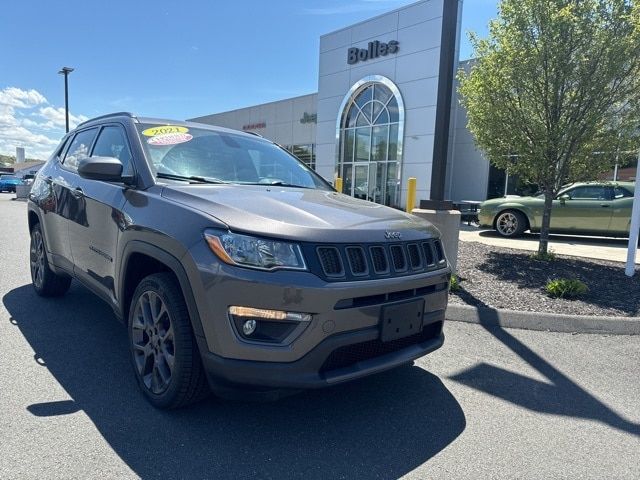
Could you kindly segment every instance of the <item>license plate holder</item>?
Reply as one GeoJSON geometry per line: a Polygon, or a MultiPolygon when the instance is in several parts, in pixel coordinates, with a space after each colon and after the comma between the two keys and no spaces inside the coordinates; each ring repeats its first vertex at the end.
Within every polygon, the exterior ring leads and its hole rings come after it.
{"type": "Polygon", "coordinates": [[[420,299],[402,303],[384,306],[381,310],[381,342],[387,342],[412,335],[420,333],[422,329],[424,312],[424,299],[420,299]]]}

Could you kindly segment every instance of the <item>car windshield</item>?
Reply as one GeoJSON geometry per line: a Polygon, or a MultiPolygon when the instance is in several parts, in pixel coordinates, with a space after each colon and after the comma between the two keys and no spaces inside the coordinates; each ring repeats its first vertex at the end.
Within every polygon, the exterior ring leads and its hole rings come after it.
{"type": "Polygon", "coordinates": [[[200,182],[215,183],[254,184],[276,185],[331,190],[330,186],[308,167],[285,150],[270,142],[260,138],[203,128],[197,128],[176,125],[138,124],[138,130],[152,169],[157,177],[200,182]]]}

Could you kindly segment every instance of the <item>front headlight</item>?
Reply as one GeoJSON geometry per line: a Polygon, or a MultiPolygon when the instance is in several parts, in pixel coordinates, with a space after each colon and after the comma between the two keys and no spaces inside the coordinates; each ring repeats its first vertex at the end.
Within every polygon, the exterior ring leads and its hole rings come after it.
{"type": "Polygon", "coordinates": [[[256,237],[226,232],[219,232],[208,230],[204,232],[205,239],[212,251],[223,261],[229,264],[264,270],[289,269],[306,270],[306,265],[304,261],[300,247],[296,244],[282,241],[264,239],[256,237]]]}

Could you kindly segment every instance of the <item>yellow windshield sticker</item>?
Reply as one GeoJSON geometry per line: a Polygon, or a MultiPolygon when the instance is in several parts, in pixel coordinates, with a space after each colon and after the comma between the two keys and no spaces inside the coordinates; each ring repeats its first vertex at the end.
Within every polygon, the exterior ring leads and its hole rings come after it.
{"type": "Polygon", "coordinates": [[[160,125],[145,129],[142,133],[144,136],[153,137],[160,135],[169,134],[174,134],[179,133],[183,134],[189,132],[188,128],[180,126],[172,125],[160,125]]]}

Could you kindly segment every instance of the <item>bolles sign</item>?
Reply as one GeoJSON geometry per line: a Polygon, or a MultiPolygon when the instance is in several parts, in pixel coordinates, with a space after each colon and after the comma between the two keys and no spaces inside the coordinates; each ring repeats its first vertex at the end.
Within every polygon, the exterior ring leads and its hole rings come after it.
{"type": "Polygon", "coordinates": [[[390,54],[395,54],[399,49],[399,42],[394,40],[387,42],[389,43],[380,42],[376,40],[368,43],[368,48],[364,49],[355,47],[349,48],[347,54],[347,63],[351,65],[358,63],[360,61],[365,61],[390,54]]]}

